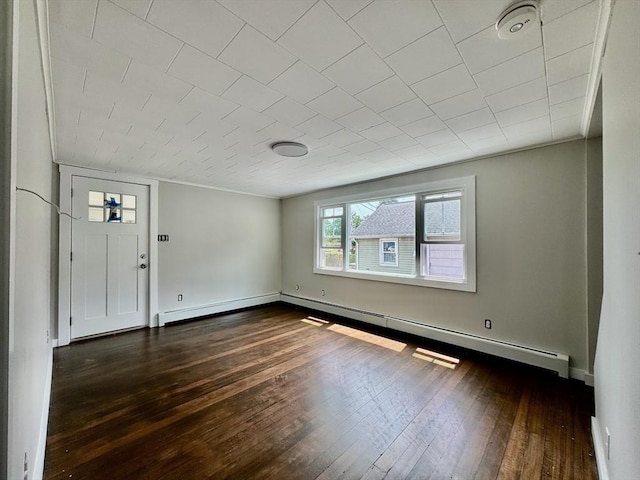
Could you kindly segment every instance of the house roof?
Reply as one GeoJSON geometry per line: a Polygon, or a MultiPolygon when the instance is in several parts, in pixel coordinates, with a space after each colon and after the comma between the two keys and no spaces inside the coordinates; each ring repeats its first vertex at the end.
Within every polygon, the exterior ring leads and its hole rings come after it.
{"type": "Polygon", "coordinates": [[[401,202],[399,203],[386,203],[382,204],[351,233],[354,238],[372,237],[376,238],[390,236],[398,237],[415,235],[415,202],[401,202]]]}

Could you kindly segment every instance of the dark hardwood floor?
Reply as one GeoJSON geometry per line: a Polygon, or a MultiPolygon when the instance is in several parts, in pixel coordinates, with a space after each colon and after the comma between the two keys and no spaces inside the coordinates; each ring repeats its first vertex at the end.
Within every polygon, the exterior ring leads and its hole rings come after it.
{"type": "Polygon", "coordinates": [[[540,479],[597,479],[589,426],[593,408],[593,391],[579,382],[563,380],[549,372],[390,332],[383,333],[339,319],[280,304],[157,329],[136,331],[78,343],[55,350],[52,397],[45,465],[45,479],[258,479],[540,479]]]}

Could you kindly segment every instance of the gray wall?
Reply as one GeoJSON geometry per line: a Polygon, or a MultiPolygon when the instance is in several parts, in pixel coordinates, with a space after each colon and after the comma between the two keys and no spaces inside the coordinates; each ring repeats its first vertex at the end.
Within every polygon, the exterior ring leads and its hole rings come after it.
{"type": "MultiPolygon", "coordinates": [[[[24,192],[16,192],[12,186],[11,191],[14,203],[12,242],[15,268],[10,274],[15,286],[9,298],[12,311],[9,328],[9,413],[8,471],[6,479],[23,479],[23,464],[26,452],[29,465],[29,479],[40,476],[43,463],[52,365],[52,352],[48,334],[52,328],[51,293],[54,287],[51,275],[52,251],[56,251],[57,241],[52,232],[52,224],[57,223],[57,216],[52,208],[34,195],[24,192]]],[[[19,9],[19,22],[13,26],[19,40],[13,42],[17,48],[18,68],[14,73],[14,123],[13,164],[16,186],[36,191],[45,198],[52,199],[53,168],[50,148],[43,80],[34,8],[35,2],[19,1],[13,5],[19,9]]],[[[5,211],[11,208],[12,204],[2,206],[5,211]]]]}
{"type": "Polygon", "coordinates": [[[165,182],[161,182],[159,188],[159,234],[170,234],[170,242],[158,243],[159,269],[159,308],[161,312],[280,292],[280,200],[271,199],[165,182]],[[177,294],[183,294],[183,302],[177,302],[177,294]]]}
{"type": "Polygon", "coordinates": [[[283,292],[398,317],[468,333],[570,354],[572,368],[589,371],[587,310],[586,141],[567,143],[434,169],[423,172],[290,198],[283,201],[283,292]],[[314,201],[335,196],[464,176],[476,175],[477,269],[477,293],[471,293],[313,274],[314,201]],[[493,319],[493,330],[484,329],[484,318],[493,319]]]}
{"type": "Polygon", "coordinates": [[[607,464],[611,479],[618,480],[637,478],[640,471],[640,376],[637,369],[640,364],[640,110],[640,30],[637,23],[640,18],[640,2],[633,0],[618,0],[614,7],[604,61],[602,81],[603,93],[603,160],[604,292],[595,367],[595,387],[596,415],[601,431],[601,438],[606,441],[605,428],[611,432],[610,459],[607,464]]]}

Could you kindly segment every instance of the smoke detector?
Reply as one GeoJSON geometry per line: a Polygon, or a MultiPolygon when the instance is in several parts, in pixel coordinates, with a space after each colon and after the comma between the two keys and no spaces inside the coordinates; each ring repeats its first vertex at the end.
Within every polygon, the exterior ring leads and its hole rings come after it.
{"type": "Polygon", "coordinates": [[[508,39],[520,36],[530,29],[539,22],[538,15],[538,5],[536,1],[532,0],[527,0],[515,3],[502,12],[496,23],[496,29],[498,33],[498,37],[502,39],[508,39]]]}

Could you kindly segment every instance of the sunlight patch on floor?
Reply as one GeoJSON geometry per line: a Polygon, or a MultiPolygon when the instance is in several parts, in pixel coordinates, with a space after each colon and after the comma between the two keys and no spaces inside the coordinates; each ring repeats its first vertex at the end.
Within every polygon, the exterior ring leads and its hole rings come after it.
{"type": "Polygon", "coordinates": [[[404,343],[393,340],[377,335],[355,329],[350,327],[335,324],[328,327],[329,330],[345,335],[373,344],[398,352],[400,352],[406,347],[406,343],[404,343]]]}
{"type": "Polygon", "coordinates": [[[415,358],[418,359],[439,365],[451,369],[455,369],[457,365],[461,361],[457,358],[453,357],[429,350],[418,347],[416,348],[416,352],[411,355],[415,358]]]}

